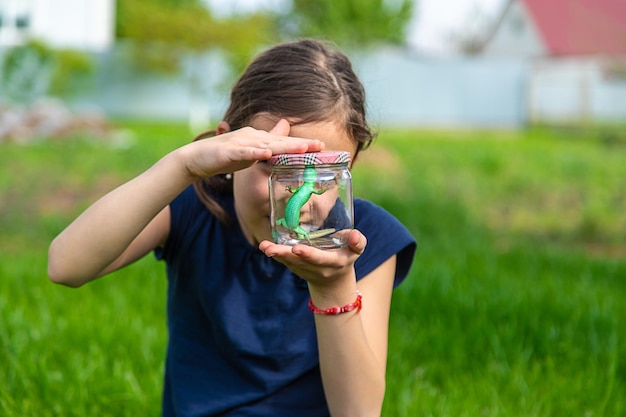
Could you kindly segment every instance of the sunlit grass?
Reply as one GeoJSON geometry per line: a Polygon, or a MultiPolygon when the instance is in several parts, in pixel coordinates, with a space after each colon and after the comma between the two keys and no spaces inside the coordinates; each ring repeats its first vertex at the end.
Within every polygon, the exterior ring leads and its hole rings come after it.
{"type": "Polygon", "coordinates": [[[390,339],[388,392],[384,415],[489,416],[522,416],[620,415],[626,413],[626,379],[624,327],[626,286],[626,209],[625,199],[626,181],[625,146],[609,146],[591,137],[571,142],[554,131],[538,130],[516,133],[504,132],[501,138],[492,132],[409,132],[382,134],[378,154],[376,147],[354,167],[358,191],[388,208],[413,230],[420,243],[414,271],[394,297],[390,339]]]}
{"type": "MultiPolygon", "coordinates": [[[[408,226],[420,243],[414,267],[407,281],[395,292],[392,309],[385,416],[617,416],[626,414],[626,242],[623,234],[626,229],[626,145],[599,140],[594,130],[577,135],[545,128],[521,132],[433,131],[382,131],[378,142],[361,156],[353,170],[355,193],[386,207],[408,226]]],[[[165,276],[162,265],[149,257],[113,275],[76,290],[52,285],[46,278],[46,251],[50,239],[95,198],[151,165],[160,156],[191,139],[185,125],[127,122],[119,125],[130,130],[111,142],[96,142],[79,138],[63,142],[45,141],[29,146],[0,144],[0,408],[1,416],[128,416],[159,415],[165,341],[165,276]]]]}

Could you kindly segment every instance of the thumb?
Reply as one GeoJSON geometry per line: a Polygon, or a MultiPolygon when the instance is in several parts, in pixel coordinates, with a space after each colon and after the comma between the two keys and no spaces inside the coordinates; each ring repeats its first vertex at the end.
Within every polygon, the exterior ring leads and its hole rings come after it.
{"type": "Polygon", "coordinates": [[[290,125],[288,121],[284,119],[280,119],[277,123],[269,132],[270,133],[276,135],[284,136],[288,136],[290,132],[290,125]]]}
{"type": "Polygon", "coordinates": [[[351,231],[348,240],[348,245],[352,251],[358,255],[362,254],[367,244],[367,240],[365,236],[359,231],[355,229],[351,231]]]}

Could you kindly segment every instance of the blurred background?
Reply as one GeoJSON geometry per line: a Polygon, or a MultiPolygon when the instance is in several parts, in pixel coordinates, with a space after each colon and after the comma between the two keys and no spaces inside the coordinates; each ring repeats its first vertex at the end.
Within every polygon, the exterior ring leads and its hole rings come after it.
{"type": "Polygon", "coordinates": [[[233,80],[256,53],[278,42],[307,36],[331,40],[349,55],[367,90],[369,117],[379,136],[372,148],[360,155],[353,169],[354,193],[386,208],[405,224],[420,242],[414,268],[394,294],[390,324],[387,390],[383,416],[626,417],[626,13],[625,0],[0,0],[0,417],[159,415],[166,332],[165,314],[166,282],[163,264],[149,257],[77,290],[50,284],[46,272],[48,243],[96,198],[151,166],[158,158],[220,122],[233,80]]]}
{"type": "MultiPolygon", "coordinates": [[[[194,128],[216,122],[227,104],[227,90],[252,54],[278,41],[311,35],[333,40],[350,54],[369,94],[369,108],[373,121],[382,125],[445,127],[500,127],[517,128],[536,123],[561,123],[616,122],[626,118],[626,6],[619,0],[562,0],[546,2],[539,0],[458,0],[446,5],[436,0],[395,0],[354,2],[265,0],[212,1],[206,0],[92,0],[1,0],[0,9],[1,102],[6,106],[38,106],[52,97],[61,99],[71,110],[106,117],[134,117],[189,121],[194,128]]],[[[10,136],[11,115],[3,115],[1,137],[10,136]]]]}

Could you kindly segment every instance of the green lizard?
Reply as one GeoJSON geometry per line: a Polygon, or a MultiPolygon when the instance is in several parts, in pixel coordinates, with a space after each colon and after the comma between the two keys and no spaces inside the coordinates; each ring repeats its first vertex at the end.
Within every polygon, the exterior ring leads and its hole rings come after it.
{"type": "Polygon", "coordinates": [[[287,190],[293,194],[289,199],[286,205],[285,212],[285,217],[277,220],[276,224],[282,226],[291,231],[295,232],[299,238],[306,238],[310,243],[312,238],[319,237],[334,232],[334,229],[326,229],[311,233],[307,232],[300,224],[300,213],[302,208],[309,200],[313,194],[321,195],[328,189],[326,188],[316,189],[315,186],[318,175],[315,167],[311,165],[307,165],[304,170],[303,177],[303,184],[295,189],[287,186],[287,190]]]}

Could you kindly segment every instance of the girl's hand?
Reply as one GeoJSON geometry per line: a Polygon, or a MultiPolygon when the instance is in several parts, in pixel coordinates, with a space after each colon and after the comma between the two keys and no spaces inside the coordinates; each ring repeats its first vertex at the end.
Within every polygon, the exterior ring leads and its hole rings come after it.
{"type": "Polygon", "coordinates": [[[191,143],[179,149],[178,152],[188,176],[194,179],[232,172],[246,168],[258,161],[268,160],[273,154],[288,153],[294,153],[317,152],[323,149],[324,145],[320,140],[289,137],[290,126],[288,121],[282,119],[268,132],[248,127],[243,128],[191,143]]]}
{"type": "Polygon", "coordinates": [[[363,252],[367,243],[365,236],[357,230],[351,230],[347,247],[335,250],[321,250],[311,246],[301,244],[293,246],[279,245],[266,240],[259,244],[259,248],[266,256],[271,257],[284,264],[296,275],[308,281],[310,287],[314,287],[321,292],[328,292],[340,287],[355,283],[354,263],[363,252]]]}

